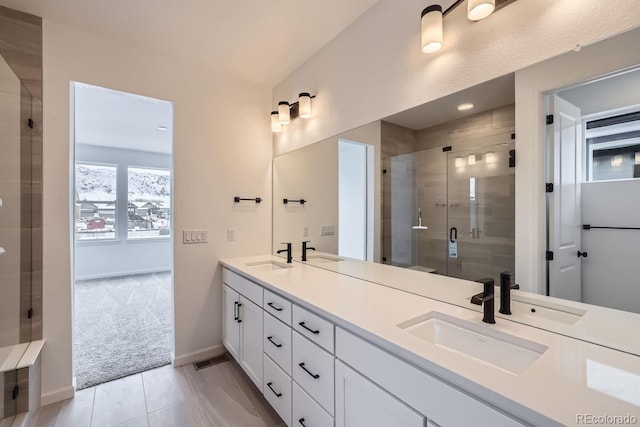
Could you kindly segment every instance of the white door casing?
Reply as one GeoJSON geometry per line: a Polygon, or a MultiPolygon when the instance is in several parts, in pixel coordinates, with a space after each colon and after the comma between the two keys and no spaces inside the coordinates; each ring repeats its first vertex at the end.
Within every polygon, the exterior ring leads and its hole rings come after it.
{"type": "Polygon", "coordinates": [[[548,263],[549,281],[549,295],[555,297],[581,302],[581,259],[577,256],[581,246],[580,188],[582,177],[582,133],[581,110],[556,95],[549,95],[549,114],[553,114],[553,122],[548,129],[549,182],[553,184],[553,192],[548,194],[548,236],[549,240],[548,249],[553,252],[553,259],[548,263]]]}

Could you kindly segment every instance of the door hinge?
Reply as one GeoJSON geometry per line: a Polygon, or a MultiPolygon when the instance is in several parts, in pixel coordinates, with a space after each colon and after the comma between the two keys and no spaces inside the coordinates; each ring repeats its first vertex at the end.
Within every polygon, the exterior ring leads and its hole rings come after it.
{"type": "Polygon", "coordinates": [[[32,129],[34,128],[34,122],[32,118],[29,118],[28,121],[28,127],[32,129]]]}
{"type": "Polygon", "coordinates": [[[16,400],[18,398],[19,392],[19,386],[17,385],[14,386],[12,393],[12,400],[16,400]]]}
{"type": "Polygon", "coordinates": [[[516,135],[515,133],[511,133],[511,140],[515,140],[516,139],[516,135]]]}
{"type": "Polygon", "coordinates": [[[442,148],[443,153],[444,152],[448,152],[452,151],[452,146],[446,146],[442,148]]]}
{"type": "Polygon", "coordinates": [[[554,255],[553,251],[546,251],[546,257],[545,257],[547,261],[553,261],[554,257],[554,255]]]}
{"type": "Polygon", "coordinates": [[[553,114],[551,114],[546,116],[546,124],[549,125],[553,124],[554,122],[554,118],[553,114]]]}
{"type": "Polygon", "coordinates": [[[27,312],[27,317],[28,319],[32,319],[33,315],[33,308],[29,308],[27,312]]]}
{"type": "Polygon", "coordinates": [[[546,193],[552,193],[554,190],[554,184],[552,183],[546,183],[545,185],[545,189],[546,193]]]}

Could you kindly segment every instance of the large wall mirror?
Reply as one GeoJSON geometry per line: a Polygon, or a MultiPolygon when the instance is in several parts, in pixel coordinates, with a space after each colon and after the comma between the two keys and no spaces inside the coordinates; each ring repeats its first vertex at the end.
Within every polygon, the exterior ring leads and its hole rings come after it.
{"type": "MultiPolygon", "coordinates": [[[[273,249],[276,254],[284,242],[293,242],[294,259],[301,260],[301,241],[316,250],[308,252],[307,263],[477,310],[468,300],[476,280],[487,276],[499,283],[500,273],[508,270],[516,283],[516,198],[547,198],[549,214],[536,232],[545,239],[555,259],[547,262],[544,250],[533,268],[540,269],[541,282],[513,293],[528,313],[504,318],[639,354],[640,348],[620,332],[601,330],[580,319],[590,310],[617,318],[631,325],[640,325],[640,272],[635,260],[640,259],[640,224],[637,220],[640,171],[640,70],[612,68],[552,89],[538,90],[542,110],[516,120],[518,71],[274,158],[273,249]],[[516,187],[517,166],[529,160],[518,151],[518,120],[538,121],[541,135],[540,150],[544,152],[539,196],[516,187]],[[365,261],[398,267],[394,274],[378,275],[356,265],[365,261]],[[436,282],[460,291],[433,293],[426,283],[436,282]],[[545,180],[555,183],[556,192],[544,195],[545,180]],[[549,126],[543,122],[546,114],[556,114],[556,121],[549,126]],[[576,108],[554,112],[564,102],[576,108]],[[557,298],[539,298],[539,294],[557,298]]],[[[603,62],[588,55],[614,47],[629,49],[629,40],[640,41],[639,29],[535,65],[524,71],[542,76],[576,57],[585,62],[603,62]]]]}

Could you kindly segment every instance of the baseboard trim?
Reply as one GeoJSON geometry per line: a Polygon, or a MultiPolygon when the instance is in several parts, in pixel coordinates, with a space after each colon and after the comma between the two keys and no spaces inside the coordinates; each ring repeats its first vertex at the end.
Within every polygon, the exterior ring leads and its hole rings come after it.
{"type": "Polygon", "coordinates": [[[54,403],[69,399],[74,397],[75,393],[75,389],[72,385],[66,387],[55,390],[45,393],[41,394],[41,405],[44,406],[54,403]]]}
{"type": "Polygon", "coordinates": [[[218,344],[198,351],[175,357],[172,353],[172,366],[177,367],[204,360],[216,357],[224,354],[226,350],[222,344],[218,344]]]}

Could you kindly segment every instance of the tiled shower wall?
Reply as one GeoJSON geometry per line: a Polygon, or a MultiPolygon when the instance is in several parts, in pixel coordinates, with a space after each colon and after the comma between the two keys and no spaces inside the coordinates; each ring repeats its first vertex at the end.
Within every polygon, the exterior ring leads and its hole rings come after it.
{"type": "MultiPolygon", "coordinates": [[[[412,209],[421,208],[424,224],[429,226],[429,230],[414,230],[415,255],[413,259],[416,265],[434,269],[439,273],[446,274],[448,258],[447,201],[447,154],[442,151],[442,147],[451,146],[453,153],[467,149],[483,147],[511,141],[515,126],[515,105],[512,104],[421,130],[410,129],[382,121],[381,148],[383,167],[387,172],[383,177],[383,256],[389,264],[393,258],[391,204],[398,201],[393,198],[390,175],[391,157],[403,154],[415,153],[416,187],[415,199],[417,203],[412,209]]],[[[491,252],[483,244],[471,244],[467,246],[465,260],[459,259],[461,271],[471,277],[484,272],[493,275],[495,270],[513,269],[515,260],[513,239],[506,238],[491,244],[491,252]]],[[[491,207],[491,213],[499,222],[513,225],[515,221],[513,210],[506,204],[498,203],[491,207]]]]}

